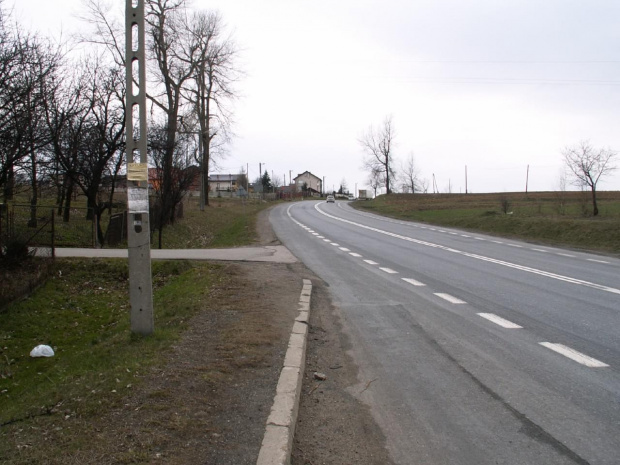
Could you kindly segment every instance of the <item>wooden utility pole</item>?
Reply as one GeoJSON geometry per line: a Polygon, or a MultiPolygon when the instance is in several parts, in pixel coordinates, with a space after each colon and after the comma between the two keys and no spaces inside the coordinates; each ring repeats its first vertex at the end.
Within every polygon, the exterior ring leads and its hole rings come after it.
{"type": "Polygon", "coordinates": [[[126,0],[126,51],[125,55],[126,71],[126,146],[127,172],[128,244],[129,279],[131,312],[131,332],[147,335],[154,333],[150,245],[149,204],[148,190],[146,84],[145,38],[144,0],[126,0]],[[134,66],[137,70],[139,76],[134,76],[134,66]],[[136,38],[138,43],[133,43],[136,38]]]}

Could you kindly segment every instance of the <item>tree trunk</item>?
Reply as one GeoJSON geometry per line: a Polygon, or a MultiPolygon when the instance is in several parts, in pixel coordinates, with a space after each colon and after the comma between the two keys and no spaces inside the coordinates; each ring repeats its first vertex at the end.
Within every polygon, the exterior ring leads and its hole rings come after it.
{"type": "Polygon", "coordinates": [[[597,205],[596,193],[596,189],[594,185],[592,185],[592,191],[593,211],[593,216],[597,216],[599,212],[597,205]]]}
{"type": "Polygon", "coordinates": [[[14,167],[11,160],[9,167],[7,171],[7,181],[4,187],[4,198],[5,202],[13,200],[14,194],[14,179],[15,181],[14,172],[14,167]]]}
{"type": "Polygon", "coordinates": [[[63,218],[63,222],[68,223],[70,220],[70,212],[73,190],[73,182],[69,179],[67,183],[66,191],[66,195],[64,209],[63,218]]]}
{"type": "Polygon", "coordinates": [[[38,192],[36,164],[36,158],[33,151],[31,157],[31,166],[32,172],[31,181],[32,195],[31,199],[30,218],[28,225],[30,227],[37,228],[37,214],[38,192]]]}

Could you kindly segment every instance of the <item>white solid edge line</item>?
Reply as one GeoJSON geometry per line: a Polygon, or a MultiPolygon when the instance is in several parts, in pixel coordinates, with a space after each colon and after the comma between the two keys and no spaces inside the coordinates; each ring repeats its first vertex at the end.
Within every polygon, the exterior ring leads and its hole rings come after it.
{"type": "Polygon", "coordinates": [[[507,329],[522,329],[522,326],[518,325],[498,316],[494,314],[488,313],[478,313],[476,314],[494,323],[507,329]]]}
{"type": "Polygon", "coordinates": [[[363,261],[371,265],[378,265],[378,263],[371,260],[365,260],[363,261]]]}
{"type": "Polygon", "coordinates": [[[540,345],[546,347],[579,363],[586,366],[591,367],[608,367],[610,366],[600,361],[588,356],[568,347],[558,343],[540,342],[540,345]]]}
{"type": "Polygon", "coordinates": [[[433,294],[451,303],[456,304],[466,304],[466,302],[448,294],[442,293],[435,293],[433,294]]]}
{"type": "Polygon", "coordinates": [[[425,284],[410,278],[402,278],[402,280],[414,286],[425,286],[425,284]]]}
{"type": "Polygon", "coordinates": [[[379,269],[389,274],[398,274],[398,272],[392,269],[384,267],[380,267],[379,269]]]}
{"type": "MultiPolygon", "coordinates": [[[[328,214],[318,208],[319,202],[313,207],[321,214],[339,221],[382,234],[418,244],[439,249],[480,260],[544,276],[554,279],[588,287],[603,291],[620,295],[620,289],[610,287],[566,276],[556,274],[538,269],[496,259],[455,249],[441,245],[393,233],[358,223],[328,214]]],[[[290,208],[294,205],[290,205],[286,213],[295,221],[290,214],[290,208]]],[[[502,241],[491,241],[497,243],[502,244],[502,241]]]]}

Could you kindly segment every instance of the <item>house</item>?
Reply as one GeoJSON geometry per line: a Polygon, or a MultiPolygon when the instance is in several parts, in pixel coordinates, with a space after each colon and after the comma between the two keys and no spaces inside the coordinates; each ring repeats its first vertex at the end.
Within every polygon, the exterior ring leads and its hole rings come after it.
{"type": "MultiPolygon", "coordinates": [[[[192,165],[184,169],[173,168],[173,183],[183,184],[183,189],[189,192],[193,192],[197,193],[200,192],[200,167],[192,165]]],[[[148,168],[148,181],[150,189],[159,190],[163,177],[163,172],[161,172],[159,168],[148,168]]]]}
{"type": "Polygon", "coordinates": [[[223,192],[221,191],[234,192],[238,190],[239,185],[238,180],[239,174],[213,174],[208,177],[209,189],[210,192],[223,192]]]}
{"type": "Polygon", "coordinates": [[[292,179],[296,187],[296,192],[302,192],[305,184],[307,189],[308,195],[314,196],[317,195],[321,195],[323,191],[322,188],[322,180],[317,176],[313,174],[308,171],[303,172],[296,177],[292,179]]]}

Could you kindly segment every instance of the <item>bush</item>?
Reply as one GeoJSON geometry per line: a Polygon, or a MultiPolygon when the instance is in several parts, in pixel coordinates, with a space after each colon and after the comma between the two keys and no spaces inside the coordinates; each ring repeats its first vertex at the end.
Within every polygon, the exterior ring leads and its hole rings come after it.
{"type": "Polygon", "coordinates": [[[6,244],[4,250],[0,251],[0,266],[6,269],[12,269],[20,265],[31,258],[34,254],[34,251],[30,251],[27,243],[24,239],[18,238],[11,238],[6,244]]]}

